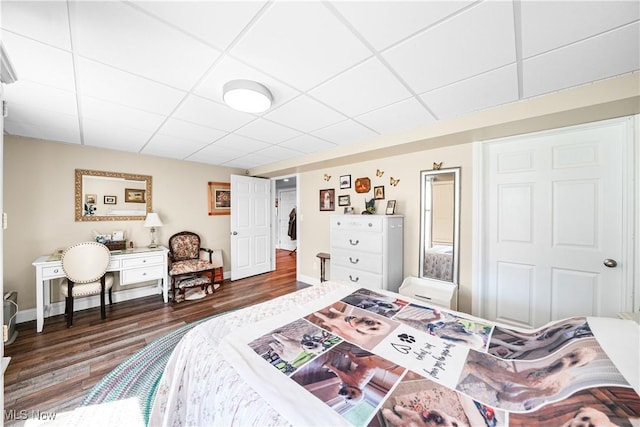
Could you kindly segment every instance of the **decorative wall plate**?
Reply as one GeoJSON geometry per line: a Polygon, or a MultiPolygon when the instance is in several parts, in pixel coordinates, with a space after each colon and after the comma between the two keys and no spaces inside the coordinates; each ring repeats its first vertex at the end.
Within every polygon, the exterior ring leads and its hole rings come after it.
{"type": "Polygon", "coordinates": [[[361,178],[357,178],[355,182],[355,191],[358,193],[365,193],[369,192],[371,188],[370,179],[367,177],[363,177],[361,178]]]}

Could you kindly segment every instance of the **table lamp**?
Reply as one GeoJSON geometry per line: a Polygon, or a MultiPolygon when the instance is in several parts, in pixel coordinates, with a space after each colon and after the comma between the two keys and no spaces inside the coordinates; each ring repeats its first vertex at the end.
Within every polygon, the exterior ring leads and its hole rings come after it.
{"type": "Polygon", "coordinates": [[[151,241],[148,247],[150,248],[154,248],[158,247],[155,238],[155,232],[156,227],[162,227],[163,224],[159,217],[157,213],[151,212],[147,214],[143,227],[150,228],[150,235],[151,241]]]}

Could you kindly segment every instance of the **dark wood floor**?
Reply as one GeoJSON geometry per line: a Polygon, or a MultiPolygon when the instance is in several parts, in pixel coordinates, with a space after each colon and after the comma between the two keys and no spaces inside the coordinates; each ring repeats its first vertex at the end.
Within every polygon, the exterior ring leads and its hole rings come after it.
{"type": "Polygon", "coordinates": [[[67,330],[64,315],[46,318],[43,333],[36,333],[35,321],[17,325],[18,336],[15,342],[5,347],[5,355],[12,358],[5,374],[5,415],[10,411],[32,410],[61,412],[71,410],[79,406],[91,388],[103,377],[128,357],[154,340],[190,322],[215,314],[265,301],[294,291],[308,285],[296,281],[296,254],[278,250],[277,254],[276,271],[233,282],[227,281],[213,294],[196,301],[187,301],[175,305],[163,303],[161,296],[153,296],[117,303],[107,309],[107,320],[100,320],[99,307],[74,313],[74,326],[67,330]]]}

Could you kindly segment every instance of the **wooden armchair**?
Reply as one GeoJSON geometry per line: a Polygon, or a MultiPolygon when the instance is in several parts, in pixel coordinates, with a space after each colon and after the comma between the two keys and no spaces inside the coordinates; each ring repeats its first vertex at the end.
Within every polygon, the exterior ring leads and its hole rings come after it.
{"type": "MultiPolygon", "coordinates": [[[[200,238],[198,234],[187,231],[182,231],[171,236],[169,240],[169,275],[171,283],[171,289],[173,302],[176,302],[176,291],[184,297],[186,288],[195,287],[200,287],[203,291],[207,292],[210,285],[213,293],[216,279],[216,270],[222,270],[222,262],[214,262],[214,255],[220,252],[200,246],[200,238]]],[[[217,276],[222,277],[222,272],[217,276]]]]}

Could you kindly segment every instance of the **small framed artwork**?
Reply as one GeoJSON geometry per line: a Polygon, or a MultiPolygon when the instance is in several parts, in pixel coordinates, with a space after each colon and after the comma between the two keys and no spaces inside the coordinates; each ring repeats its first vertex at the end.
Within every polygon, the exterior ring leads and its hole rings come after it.
{"type": "Polygon", "coordinates": [[[387,203],[386,212],[384,212],[388,215],[392,215],[395,213],[396,201],[397,200],[389,200],[387,203]]]}
{"type": "Polygon", "coordinates": [[[320,211],[335,211],[335,189],[324,189],[319,191],[319,201],[320,211]]]}
{"type": "Polygon", "coordinates": [[[371,187],[370,179],[367,177],[360,177],[362,178],[357,178],[355,182],[355,191],[358,193],[366,193],[370,191],[371,187]]]}
{"type": "Polygon", "coordinates": [[[349,206],[350,204],[350,196],[348,195],[340,195],[338,198],[338,205],[341,206],[349,206]]]}
{"type": "Polygon", "coordinates": [[[218,182],[208,182],[208,203],[209,215],[230,215],[231,201],[230,183],[218,182]]]}
{"type": "Polygon", "coordinates": [[[350,207],[344,207],[344,214],[354,214],[354,207],[348,206],[350,207]]]}
{"type": "Polygon", "coordinates": [[[85,194],[85,203],[88,204],[96,204],[97,200],[97,195],[95,194],[85,194]]]}
{"type": "Polygon", "coordinates": [[[124,188],[125,197],[124,195],[125,202],[136,203],[146,203],[146,190],[138,189],[134,189],[124,188]]]}
{"type": "Polygon", "coordinates": [[[117,197],[115,196],[105,195],[103,199],[104,204],[116,204],[117,202],[117,197]]]}
{"type": "Polygon", "coordinates": [[[376,200],[385,198],[384,187],[385,186],[377,186],[375,187],[374,188],[374,197],[376,200]]]}
{"type": "Polygon", "coordinates": [[[340,185],[340,189],[347,189],[351,188],[351,175],[341,175],[339,181],[340,185]]]}

